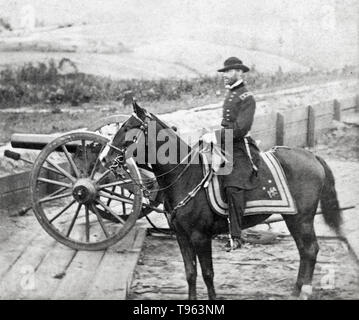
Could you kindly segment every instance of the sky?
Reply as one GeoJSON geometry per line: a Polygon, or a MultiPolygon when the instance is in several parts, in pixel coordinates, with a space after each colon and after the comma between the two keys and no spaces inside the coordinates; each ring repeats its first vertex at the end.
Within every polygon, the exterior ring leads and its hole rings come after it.
{"type": "Polygon", "coordinates": [[[111,24],[110,33],[115,28],[126,42],[158,37],[205,40],[225,45],[233,44],[250,49],[265,51],[291,58],[298,58],[301,63],[324,60],[328,65],[336,62],[359,61],[358,50],[359,1],[355,0],[241,0],[237,1],[229,0],[50,0],[0,0],[0,17],[6,17],[15,28],[20,26],[24,21],[23,16],[33,11],[37,25],[46,26],[71,23],[78,24],[111,24]]]}

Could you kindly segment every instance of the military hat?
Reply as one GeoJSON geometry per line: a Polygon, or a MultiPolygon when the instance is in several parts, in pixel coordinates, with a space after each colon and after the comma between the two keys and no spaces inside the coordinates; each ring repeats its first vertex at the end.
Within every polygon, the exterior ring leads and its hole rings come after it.
{"type": "Polygon", "coordinates": [[[241,60],[235,57],[230,57],[224,61],[224,67],[216,71],[220,72],[224,72],[233,69],[239,69],[243,71],[244,73],[249,71],[250,70],[247,66],[243,64],[241,60]]]}

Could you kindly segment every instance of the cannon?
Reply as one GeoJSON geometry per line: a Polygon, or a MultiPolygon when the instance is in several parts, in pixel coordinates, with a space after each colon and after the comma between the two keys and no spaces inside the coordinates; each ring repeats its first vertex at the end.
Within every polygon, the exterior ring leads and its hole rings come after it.
{"type": "MultiPolygon", "coordinates": [[[[86,129],[60,134],[13,134],[11,138],[11,144],[13,148],[21,148],[37,150],[41,150],[33,165],[29,183],[31,203],[35,216],[45,231],[56,240],[69,247],[78,250],[102,250],[116,243],[127,235],[138,219],[153,211],[164,212],[157,206],[162,202],[156,192],[144,195],[140,186],[144,179],[152,182],[154,190],[158,187],[149,168],[139,168],[132,158],[128,159],[122,169],[115,175],[112,171],[105,168],[99,160],[99,156],[111,137],[128,117],[127,115],[115,115],[100,120],[92,124],[86,129]]],[[[22,158],[20,154],[7,150],[4,155],[15,160],[31,161],[22,158]]]]}
{"type": "MultiPolygon", "coordinates": [[[[11,146],[14,148],[19,148],[37,150],[41,150],[48,144],[56,138],[61,136],[64,133],[48,134],[31,134],[16,133],[11,136],[11,146]]],[[[87,128],[79,130],[73,132],[81,131],[85,131],[96,132],[109,138],[115,134],[119,130],[120,126],[128,117],[128,115],[114,115],[104,118],[100,119],[92,124],[87,128]]],[[[70,146],[70,151],[74,152],[76,150],[70,146]]]]}
{"type": "MultiPolygon", "coordinates": [[[[43,134],[26,134],[16,133],[11,136],[11,146],[14,148],[18,148],[36,150],[41,150],[48,144],[56,138],[62,135],[60,134],[51,135],[43,134]]],[[[75,144],[67,144],[67,148],[69,152],[73,153],[76,152],[76,148],[79,146],[75,144]]],[[[57,151],[61,152],[61,149],[57,150],[57,151]]]]}

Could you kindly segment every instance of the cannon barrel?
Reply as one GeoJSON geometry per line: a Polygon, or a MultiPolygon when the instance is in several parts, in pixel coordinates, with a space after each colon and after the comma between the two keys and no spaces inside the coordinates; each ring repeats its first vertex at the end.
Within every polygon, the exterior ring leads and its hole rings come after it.
{"type": "MultiPolygon", "coordinates": [[[[63,135],[63,133],[59,134],[26,134],[16,133],[11,136],[11,146],[14,148],[21,148],[26,149],[41,150],[49,143],[59,136],[63,135]]],[[[77,147],[81,143],[67,143],[66,146],[69,152],[75,153],[77,147]]],[[[56,151],[63,151],[59,147],[56,151]]]]}

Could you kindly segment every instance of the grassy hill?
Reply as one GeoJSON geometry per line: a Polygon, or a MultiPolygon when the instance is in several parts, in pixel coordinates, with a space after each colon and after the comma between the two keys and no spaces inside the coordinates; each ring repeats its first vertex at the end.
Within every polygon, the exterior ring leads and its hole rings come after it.
{"type": "Polygon", "coordinates": [[[285,71],[304,71],[311,67],[318,68],[339,68],[347,64],[356,64],[358,55],[358,3],[354,0],[303,0],[295,3],[289,0],[273,0],[269,2],[258,0],[244,0],[236,2],[225,0],[192,1],[188,0],[120,0],[72,0],[54,1],[38,0],[30,1],[22,0],[14,1],[0,0],[0,17],[7,19],[15,31],[0,33],[0,64],[15,63],[34,60],[42,61],[50,57],[57,59],[68,57],[74,60],[81,71],[118,78],[137,78],[190,77],[206,74],[213,74],[227,56],[238,55],[249,65],[255,65],[260,72],[275,72],[279,66],[285,71]],[[20,31],[22,20],[22,8],[31,2],[36,19],[37,30],[25,33],[20,31]]]}

